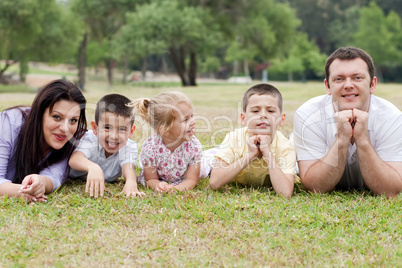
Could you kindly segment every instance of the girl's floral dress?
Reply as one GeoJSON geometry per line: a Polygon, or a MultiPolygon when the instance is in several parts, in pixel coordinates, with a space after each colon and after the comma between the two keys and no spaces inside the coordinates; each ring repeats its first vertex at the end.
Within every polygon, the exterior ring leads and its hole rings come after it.
{"type": "MultiPolygon", "coordinates": [[[[162,139],[163,138],[156,134],[147,139],[143,144],[139,159],[142,167],[155,167],[158,173],[159,180],[173,185],[177,185],[184,181],[187,169],[191,165],[201,162],[202,156],[202,147],[200,142],[194,135],[192,140],[182,142],[172,153],[164,144],[162,139]]],[[[145,187],[145,180],[143,172],[142,170],[137,180],[145,187]]]]}

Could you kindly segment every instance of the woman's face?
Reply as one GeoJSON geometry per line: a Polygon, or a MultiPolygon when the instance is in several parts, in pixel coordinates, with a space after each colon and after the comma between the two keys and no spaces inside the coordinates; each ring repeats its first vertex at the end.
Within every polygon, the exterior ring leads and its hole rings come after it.
{"type": "Polygon", "coordinates": [[[48,152],[52,148],[56,150],[61,149],[73,136],[77,130],[80,113],[80,107],[78,103],[64,100],[60,100],[54,104],[52,111],[48,108],[45,111],[43,118],[43,130],[45,142],[48,147],[44,149],[48,152]]]}

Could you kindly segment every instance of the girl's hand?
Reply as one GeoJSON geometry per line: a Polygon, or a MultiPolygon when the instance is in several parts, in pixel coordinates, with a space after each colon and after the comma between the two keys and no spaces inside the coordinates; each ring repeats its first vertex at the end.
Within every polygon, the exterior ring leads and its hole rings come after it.
{"type": "Polygon", "coordinates": [[[173,188],[173,186],[168,184],[169,183],[164,182],[160,182],[155,189],[155,191],[161,193],[165,193],[171,191],[173,188]]]}
{"type": "Polygon", "coordinates": [[[140,197],[147,195],[143,192],[139,191],[136,185],[133,185],[128,182],[127,181],[123,189],[120,194],[124,194],[127,198],[131,196],[134,197],[138,196],[138,197],[142,198],[140,197]]]}
{"type": "Polygon", "coordinates": [[[22,182],[20,191],[25,200],[29,202],[46,202],[47,197],[45,195],[45,191],[46,187],[45,185],[45,181],[42,176],[41,176],[37,174],[30,174],[25,177],[22,182]]]}

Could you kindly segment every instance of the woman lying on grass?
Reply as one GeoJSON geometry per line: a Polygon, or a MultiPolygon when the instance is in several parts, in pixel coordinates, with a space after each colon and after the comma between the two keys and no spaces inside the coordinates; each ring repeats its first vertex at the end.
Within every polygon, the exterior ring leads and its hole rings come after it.
{"type": "Polygon", "coordinates": [[[60,186],[66,177],[68,159],[73,150],[75,141],[81,138],[86,129],[85,107],[86,101],[80,90],[71,82],[64,80],[56,80],[43,87],[37,94],[31,107],[11,107],[0,113],[0,125],[2,129],[0,133],[0,195],[7,195],[11,197],[22,197],[29,202],[46,202],[46,196],[60,186]]]}

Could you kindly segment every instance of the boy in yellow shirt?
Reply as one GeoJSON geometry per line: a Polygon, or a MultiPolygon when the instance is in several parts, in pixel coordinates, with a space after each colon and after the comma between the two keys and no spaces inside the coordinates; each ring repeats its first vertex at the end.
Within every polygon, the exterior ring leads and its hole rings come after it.
{"type": "Polygon", "coordinates": [[[251,185],[273,187],[277,193],[287,197],[291,196],[293,192],[295,179],[295,170],[296,156],[295,151],[289,140],[279,131],[277,131],[277,126],[283,126],[286,116],[282,111],[282,96],[278,89],[269,84],[257,84],[246,91],[242,100],[243,109],[241,116],[241,122],[244,127],[231,132],[226,136],[215,155],[216,161],[210,177],[210,182],[209,184],[212,189],[218,189],[229,182],[234,181],[246,185],[251,185]]]}

